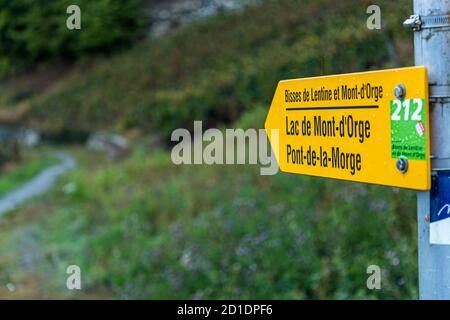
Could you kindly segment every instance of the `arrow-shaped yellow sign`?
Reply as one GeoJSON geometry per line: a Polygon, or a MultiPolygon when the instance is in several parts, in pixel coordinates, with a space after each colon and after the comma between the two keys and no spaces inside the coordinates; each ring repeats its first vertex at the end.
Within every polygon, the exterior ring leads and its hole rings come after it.
{"type": "Polygon", "coordinates": [[[408,188],[427,191],[430,187],[430,166],[428,88],[427,72],[425,67],[406,68],[279,81],[265,124],[265,128],[281,170],[286,172],[408,188]]]}

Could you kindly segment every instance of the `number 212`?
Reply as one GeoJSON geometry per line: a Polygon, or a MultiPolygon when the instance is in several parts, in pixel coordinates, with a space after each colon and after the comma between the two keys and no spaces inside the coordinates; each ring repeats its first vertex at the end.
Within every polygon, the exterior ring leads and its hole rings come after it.
{"type": "Polygon", "coordinates": [[[403,101],[403,102],[399,100],[393,100],[393,104],[397,107],[396,108],[391,117],[392,122],[393,121],[398,121],[402,120],[400,112],[401,114],[402,107],[404,108],[404,112],[403,114],[404,118],[403,120],[407,121],[409,120],[418,121],[422,120],[421,113],[423,106],[423,100],[421,99],[413,99],[413,105],[416,105],[416,108],[411,116],[410,120],[411,99],[407,99],[403,101]]]}

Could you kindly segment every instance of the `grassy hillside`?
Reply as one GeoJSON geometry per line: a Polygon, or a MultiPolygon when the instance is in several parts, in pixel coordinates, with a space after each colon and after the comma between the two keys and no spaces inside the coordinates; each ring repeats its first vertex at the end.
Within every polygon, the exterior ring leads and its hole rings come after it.
{"type": "Polygon", "coordinates": [[[202,119],[210,125],[220,122],[233,122],[243,111],[269,104],[276,84],[280,79],[364,70],[409,64],[411,60],[411,44],[408,31],[403,29],[397,12],[408,12],[409,1],[380,1],[383,21],[383,30],[369,30],[366,26],[366,9],[371,1],[289,0],[269,1],[264,5],[250,8],[239,14],[226,14],[192,25],[164,38],[147,40],[137,45],[132,50],[95,63],[80,63],[69,76],[48,85],[47,90],[27,88],[27,83],[3,85],[7,89],[0,94],[0,105],[11,106],[20,91],[27,91],[30,97],[20,101],[20,106],[27,105],[27,112],[21,112],[21,118],[39,127],[51,130],[70,128],[79,130],[103,127],[125,130],[134,127],[147,131],[155,130],[167,135],[175,128],[192,126],[193,119],[202,119]]]}
{"type": "Polygon", "coordinates": [[[390,188],[292,175],[260,176],[256,166],[173,166],[167,153],[142,147],[127,162],[116,164],[85,164],[62,181],[50,195],[14,214],[9,221],[0,224],[3,257],[0,261],[0,281],[15,283],[25,288],[36,287],[27,297],[83,297],[87,294],[94,296],[107,292],[107,297],[151,299],[176,298],[188,299],[195,298],[258,298],[311,299],[404,298],[413,299],[417,297],[417,266],[415,206],[414,193],[390,188]],[[83,291],[74,293],[65,290],[65,267],[75,263],[81,267],[83,274],[83,291]],[[366,286],[368,265],[378,265],[382,271],[382,290],[368,290],[366,286]],[[32,239],[35,259],[32,271],[26,271],[22,260],[29,249],[23,239],[32,239]]]}

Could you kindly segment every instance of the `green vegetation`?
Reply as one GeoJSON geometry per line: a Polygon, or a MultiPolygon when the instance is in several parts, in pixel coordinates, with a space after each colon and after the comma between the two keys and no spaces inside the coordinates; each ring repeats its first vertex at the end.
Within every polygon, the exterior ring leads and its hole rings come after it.
{"type": "MultiPolygon", "coordinates": [[[[81,257],[88,288],[108,286],[118,297],[153,298],[265,298],[306,299],[329,298],[333,299],[356,298],[415,298],[417,278],[415,228],[413,193],[395,191],[389,198],[385,188],[282,174],[272,177],[260,177],[256,168],[216,167],[202,167],[174,168],[165,154],[148,158],[131,160],[119,168],[113,167],[103,171],[91,179],[79,178],[74,180],[80,191],[70,196],[60,208],[59,216],[71,219],[79,212],[75,223],[86,237],[85,245],[76,249],[72,256],[81,257]],[[383,270],[383,291],[371,291],[366,288],[366,268],[371,264],[378,264],[383,270]]],[[[56,257],[64,255],[66,250],[54,250],[56,257]]],[[[56,241],[61,241],[66,234],[59,232],[56,241]]]]}
{"type": "MultiPolygon", "coordinates": [[[[77,154],[80,159],[78,169],[63,179],[52,193],[10,215],[0,225],[0,282],[21,284],[36,291],[16,293],[31,297],[63,297],[72,294],[65,289],[67,265],[78,264],[83,272],[83,294],[121,298],[283,298],[287,299],[410,298],[417,298],[417,248],[414,192],[405,190],[293,175],[260,176],[257,166],[174,166],[166,149],[152,146],[145,138],[153,135],[168,136],[175,127],[191,128],[194,120],[203,120],[209,126],[250,127],[261,128],[277,82],[281,79],[400,66],[411,63],[412,48],[398,12],[409,12],[410,1],[380,1],[384,27],[379,31],[366,29],[366,9],[371,1],[279,0],[252,7],[239,14],[222,14],[184,28],[167,37],[146,40],[131,49],[93,63],[79,63],[69,76],[51,86],[51,90],[38,91],[28,101],[24,118],[28,123],[49,131],[61,130],[138,129],[145,134],[131,158],[121,163],[107,162],[83,150],[77,154]],[[367,267],[374,264],[382,268],[382,291],[366,289],[367,267]],[[34,251],[31,266],[22,261],[34,251]]],[[[12,105],[14,96],[26,86],[10,88],[0,95],[1,105],[12,105]]]]}
{"type": "Polygon", "coordinates": [[[0,178],[0,197],[8,192],[13,190],[18,187],[32,178],[45,168],[57,163],[59,161],[54,158],[48,157],[44,157],[37,159],[29,160],[14,166],[2,171],[0,178]]]}
{"type": "Polygon", "coordinates": [[[0,75],[31,64],[52,58],[78,57],[86,53],[99,52],[108,52],[135,39],[142,32],[145,20],[142,15],[142,0],[125,1],[113,0],[79,0],[75,2],[82,10],[82,31],[71,31],[66,26],[66,20],[69,16],[65,10],[74,2],[67,0],[37,1],[30,0],[0,0],[0,75]]]}

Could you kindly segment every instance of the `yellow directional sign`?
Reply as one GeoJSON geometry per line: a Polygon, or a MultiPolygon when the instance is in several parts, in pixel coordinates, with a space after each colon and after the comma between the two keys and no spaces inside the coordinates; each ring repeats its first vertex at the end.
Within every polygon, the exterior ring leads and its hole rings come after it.
{"type": "Polygon", "coordinates": [[[430,166],[428,88],[427,71],[425,67],[406,68],[279,81],[266,121],[265,127],[281,171],[286,172],[393,186],[421,190],[430,190],[430,166]]]}

